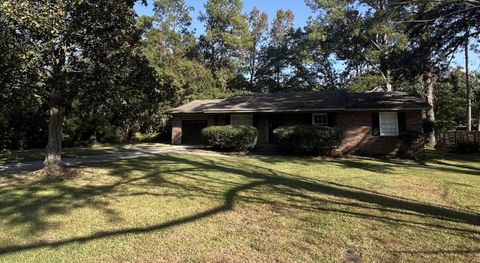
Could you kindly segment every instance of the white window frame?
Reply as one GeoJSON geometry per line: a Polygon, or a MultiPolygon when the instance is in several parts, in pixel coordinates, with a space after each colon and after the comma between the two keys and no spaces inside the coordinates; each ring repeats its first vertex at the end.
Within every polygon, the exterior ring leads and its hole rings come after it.
{"type": "Polygon", "coordinates": [[[328,114],[326,113],[313,113],[312,116],[312,124],[316,124],[326,126],[328,126],[328,114]],[[318,116],[325,116],[326,123],[315,123],[315,117],[318,116]]]}
{"type": "Polygon", "coordinates": [[[246,125],[253,126],[253,115],[251,114],[231,114],[230,117],[230,125],[246,125]],[[235,124],[234,117],[242,117],[246,119],[250,119],[248,121],[248,124],[244,123],[240,124],[235,124]]]}
{"type": "Polygon", "coordinates": [[[394,137],[399,135],[399,130],[398,113],[396,112],[379,112],[379,124],[380,136],[389,137],[394,137]],[[387,134],[383,131],[382,126],[382,121],[388,116],[389,119],[391,116],[395,116],[394,117],[396,125],[396,130],[395,134],[387,134]]]}

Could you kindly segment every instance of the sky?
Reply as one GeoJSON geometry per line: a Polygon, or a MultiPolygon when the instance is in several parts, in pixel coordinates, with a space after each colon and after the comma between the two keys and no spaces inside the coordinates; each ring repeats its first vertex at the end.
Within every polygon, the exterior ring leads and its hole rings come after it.
{"type": "MultiPolygon", "coordinates": [[[[306,5],[304,0],[243,0],[244,6],[244,12],[248,13],[255,7],[262,11],[267,13],[270,21],[274,18],[277,10],[280,9],[291,9],[295,15],[295,27],[304,27],[308,18],[315,15],[310,8],[306,5]]],[[[192,15],[192,28],[195,29],[196,34],[199,35],[204,32],[204,26],[198,19],[199,13],[204,11],[204,5],[207,0],[186,0],[187,5],[195,7],[192,15]]],[[[135,5],[135,9],[138,15],[153,15],[153,6],[152,4],[153,0],[148,0],[148,6],[144,6],[138,3],[135,5]]],[[[469,66],[471,71],[475,70],[480,72],[480,56],[472,51],[469,52],[470,58],[469,66]]],[[[462,52],[455,55],[455,57],[452,62],[454,67],[457,65],[464,67],[464,53],[462,52]]]]}
{"type": "MultiPolygon", "coordinates": [[[[278,9],[291,9],[295,15],[295,27],[303,27],[309,16],[313,15],[311,9],[307,6],[303,0],[243,0],[244,8],[244,12],[247,13],[251,11],[255,7],[260,10],[267,13],[270,20],[274,18],[278,9]]],[[[204,25],[198,21],[199,12],[204,12],[204,5],[207,0],[185,0],[186,4],[194,7],[194,12],[191,14],[192,18],[192,27],[196,29],[196,34],[201,34],[204,30],[204,25]]],[[[139,15],[152,15],[153,11],[152,0],[148,0],[149,5],[146,7],[137,2],[135,9],[139,15]]]]}

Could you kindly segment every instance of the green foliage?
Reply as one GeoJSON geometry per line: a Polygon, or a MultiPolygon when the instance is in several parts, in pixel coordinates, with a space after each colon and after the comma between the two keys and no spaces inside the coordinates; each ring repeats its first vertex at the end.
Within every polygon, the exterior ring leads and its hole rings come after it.
{"type": "Polygon", "coordinates": [[[17,66],[9,65],[7,61],[0,60],[0,83],[3,93],[0,98],[0,122],[6,124],[0,135],[2,143],[1,147],[17,148],[22,147],[44,147],[46,140],[47,113],[48,108],[57,108],[66,118],[55,125],[55,130],[61,130],[63,121],[66,125],[64,130],[68,133],[55,139],[58,143],[63,137],[67,145],[89,143],[99,140],[117,140],[118,131],[124,135],[121,140],[128,136],[130,128],[135,125],[150,125],[150,117],[157,109],[158,100],[163,96],[158,90],[155,78],[145,59],[138,51],[137,44],[140,39],[140,31],[135,25],[135,18],[133,8],[134,1],[103,1],[99,2],[78,0],[70,1],[24,1],[20,4],[15,1],[7,0],[0,5],[0,20],[2,33],[0,47],[17,66]],[[100,119],[109,126],[97,125],[100,119]],[[22,114],[27,114],[18,121],[14,120],[22,114]],[[2,71],[3,67],[7,67],[12,70],[2,71]],[[102,132],[104,126],[108,132],[102,132]],[[111,134],[103,136],[99,133],[111,134]]]}
{"type": "Polygon", "coordinates": [[[260,76],[259,76],[261,88],[256,88],[265,92],[280,91],[284,88],[282,84],[286,82],[290,74],[288,71],[289,64],[289,60],[292,56],[289,48],[290,40],[290,35],[293,31],[294,13],[290,10],[284,10],[280,9],[277,12],[269,33],[269,45],[262,50],[261,61],[261,68],[259,71],[260,76]]]}
{"type": "Polygon", "coordinates": [[[298,29],[294,30],[293,25],[293,13],[287,9],[287,11],[279,10],[270,31],[270,40],[267,46],[265,46],[260,54],[259,65],[256,78],[257,80],[254,90],[262,92],[293,91],[303,91],[335,89],[343,87],[342,81],[335,68],[331,50],[325,40],[325,28],[318,24],[309,24],[304,30],[298,29]]]}
{"type": "Polygon", "coordinates": [[[255,6],[249,14],[248,19],[249,30],[252,40],[251,46],[248,51],[248,56],[246,60],[246,64],[247,72],[250,75],[249,84],[251,90],[255,84],[258,67],[260,49],[264,43],[267,37],[268,25],[268,17],[266,13],[259,11],[255,6]]]}
{"type": "Polygon", "coordinates": [[[227,89],[226,83],[229,81],[229,77],[234,77],[240,68],[241,62],[245,57],[246,52],[251,45],[251,38],[248,29],[247,17],[242,12],[243,4],[241,0],[209,0],[205,5],[205,13],[201,13],[200,17],[200,21],[205,22],[205,34],[200,37],[200,45],[206,65],[212,72],[216,78],[218,86],[224,90],[227,89]]]}
{"type": "Polygon", "coordinates": [[[159,58],[164,59],[169,56],[184,57],[190,50],[194,44],[195,40],[193,34],[189,29],[192,19],[189,13],[193,11],[193,7],[186,5],[184,0],[154,0],[154,15],[151,17],[144,17],[139,20],[140,25],[144,27],[146,31],[146,36],[149,40],[154,52],[159,58]]]}
{"type": "MultiPolygon", "coordinates": [[[[467,91],[465,77],[465,73],[457,69],[452,71],[437,81],[437,87],[434,93],[435,97],[435,106],[434,108],[436,116],[436,127],[438,131],[453,130],[460,127],[466,127],[467,105],[466,101],[467,95],[467,91]]],[[[470,75],[470,84],[474,92],[477,92],[477,96],[473,97],[473,105],[472,110],[473,116],[478,116],[479,110],[480,97],[478,95],[480,92],[480,74],[475,72],[470,75]]]]}
{"type": "Polygon", "coordinates": [[[144,39],[142,47],[143,53],[149,61],[149,65],[154,69],[158,81],[158,85],[164,95],[160,111],[154,114],[159,117],[168,109],[191,101],[197,99],[208,99],[218,97],[225,96],[224,92],[217,88],[217,83],[211,71],[198,61],[195,54],[195,39],[192,32],[189,31],[189,26],[191,22],[190,12],[194,9],[181,0],[158,0],[154,2],[154,15],[151,17],[143,17],[137,21],[144,29],[144,39]]]}
{"type": "Polygon", "coordinates": [[[466,101],[466,88],[464,74],[458,70],[443,78],[437,81],[437,88],[434,93],[435,97],[436,128],[439,131],[453,130],[460,126],[466,125],[467,108],[466,101]]]}
{"type": "Polygon", "coordinates": [[[313,10],[322,14],[313,23],[322,25],[326,28],[327,42],[339,60],[345,62],[345,74],[353,74],[356,78],[365,75],[375,74],[383,78],[383,85],[388,89],[392,89],[392,69],[395,62],[389,61],[392,54],[406,49],[408,45],[408,38],[404,31],[405,23],[396,22],[404,19],[405,11],[404,7],[392,1],[386,1],[380,0],[376,1],[364,0],[357,1],[353,0],[338,1],[334,0],[307,0],[307,4],[313,8],[313,10]]]}
{"type": "Polygon", "coordinates": [[[174,58],[169,61],[159,61],[153,58],[150,61],[152,67],[154,68],[159,79],[161,79],[163,90],[166,94],[164,103],[170,106],[177,106],[191,101],[197,99],[209,99],[224,96],[224,92],[216,87],[216,82],[211,72],[200,63],[194,60],[179,58],[174,58]]]}
{"type": "Polygon", "coordinates": [[[271,44],[275,46],[279,46],[284,44],[286,41],[287,34],[293,31],[294,24],[294,20],[295,16],[292,10],[288,9],[289,10],[285,10],[279,9],[281,10],[277,10],[276,16],[272,24],[270,35],[271,44]]]}
{"type": "Polygon", "coordinates": [[[468,38],[474,42],[480,35],[480,12],[478,12],[480,5],[477,0],[470,4],[470,1],[432,1],[408,2],[402,4],[413,10],[418,10],[412,14],[412,19],[417,23],[410,23],[409,32],[417,37],[423,37],[428,36],[428,41],[419,41],[418,49],[428,52],[436,64],[440,66],[448,67],[452,55],[459,50],[464,49],[465,42],[468,38]],[[428,35],[420,33],[427,31],[424,29],[428,29],[428,35]]]}
{"type": "Polygon", "coordinates": [[[256,128],[251,126],[233,126],[230,125],[226,126],[212,126],[202,129],[201,133],[207,144],[211,146],[215,149],[222,150],[245,151],[249,150],[254,148],[257,142],[258,132],[256,128]]]}
{"type": "Polygon", "coordinates": [[[273,132],[279,150],[283,152],[298,155],[328,155],[332,149],[339,145],[340,141],[340,137],[338,132],[334,128],[317,125],[296,125],[294,126],[286,126],[277,128],[273,132]]]}
{"type": "Polygon", "coordinates": [[[367,75],[367,74],[362,76],[358,76],[352,80],[352,81],[348,87],[348,90],[352,92],[367,92],[372,90],[377,87],[383,87],[384,85],[384,80],[381,76],[377,75],[367,75]]]}
{"type": "Polygon", "coordinates": [[[156,132],[151,132],[145,133],[137,132],[135,133],[134,133],[131,140],[135,143],[144,143],[159,142],[159,140],[160,134],[156,132]]]}

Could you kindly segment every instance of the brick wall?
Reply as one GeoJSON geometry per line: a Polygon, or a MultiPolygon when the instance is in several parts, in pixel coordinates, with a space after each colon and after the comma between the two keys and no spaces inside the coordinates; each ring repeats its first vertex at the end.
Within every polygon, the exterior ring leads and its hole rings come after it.
{"type": "MultiPolygon", "coordinates": [[[[371,112],[343,112],[337,114],[337,127],[342,133],[343,139],[339,149],[344,153],[354,153],[385,154],[396,155],[400,149],[401,145],[401,140],[397,137],[391,137],[373,136],[371,127],[372,121],[371,112]]],[[[406,122],[407,130],[413,130],[422,131],[422,111],[406,112],[406,122]]]]}

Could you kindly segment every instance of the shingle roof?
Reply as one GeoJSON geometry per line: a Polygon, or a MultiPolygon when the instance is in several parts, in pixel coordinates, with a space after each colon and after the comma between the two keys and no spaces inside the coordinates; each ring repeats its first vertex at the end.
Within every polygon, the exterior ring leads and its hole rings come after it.
{"type": "Polygon", "coordinates": [[[429,109],[430,105],[422,98],[418,94],[405,92],[371,92],[367,93],[349,93],[347,97],[345,108],[349,110],[382,109],[389,110],[397,110],[420,109],[429,109]]]}
{"type": "Polygon", "coordinates": [[[174,114],[183,113],[238,113],[242,112],[246,113],[257,112],[297,112],[326,111],[385,110],[409,110],[428,109],[430,106],[420,97],[416,94],[403,92],[381,92],[359,93],[348,93],[342,90],[332,90],[334,91],[312,92],[294,92],[280,93],[262,94],[246,96],[240,96],[214,100],[196,100],[171,110],[170,113],[174,114]]]}

